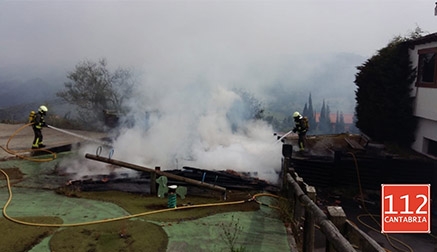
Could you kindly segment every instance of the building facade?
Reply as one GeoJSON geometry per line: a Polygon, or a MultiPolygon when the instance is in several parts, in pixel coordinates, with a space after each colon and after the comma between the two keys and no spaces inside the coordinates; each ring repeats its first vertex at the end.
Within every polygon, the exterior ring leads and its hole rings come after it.
{"type": "Polygon", "coordinates": [[[411,41],[410,52],[410,57],[413,65],[417,70],[417,75],[416,80],[412,85],[412,95],[415,99],[414,104],[414,114],[418,119],[417,129],[415,135],[415,140],[412,145],[412,148],[416,151],[433,158],[437,159],[437,33],[433,33],[411,41]]]}

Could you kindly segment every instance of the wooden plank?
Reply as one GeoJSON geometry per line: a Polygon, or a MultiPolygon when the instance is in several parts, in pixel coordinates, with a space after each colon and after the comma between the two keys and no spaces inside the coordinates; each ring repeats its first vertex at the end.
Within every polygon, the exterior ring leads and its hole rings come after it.
{"type": "Polygon", "coordinates": [[[364,147],[362,146],[356,141],[352,139],[348,138],[344,138],[345,140],[353,149],[364,150],[364,147]]]}
{"type": "Polygon", "coordinates": [[[226,188],[219,186],[207,183],[203,183],[203,182],[192,179],[187,178],[169,173],[141,166],[117,160],[102,157],[90,154],[86,154],[85,156],[86,158],[115,165],[128,168],[135,170],[152,173],[156,173],[157,175],[164,176],[168,177],[168,178],[180,181],[186,182],[186,183],[218,191],[221,191],[226,192],[226,188]]]}

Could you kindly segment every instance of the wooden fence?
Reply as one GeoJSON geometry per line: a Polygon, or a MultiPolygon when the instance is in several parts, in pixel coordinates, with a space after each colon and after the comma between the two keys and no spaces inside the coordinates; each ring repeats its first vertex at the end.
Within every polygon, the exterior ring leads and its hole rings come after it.
{"type": "Polygon", "coordinates": [[[288,200],[290,207],[292,222],[292,230],[295,237],[302,237],[298,243],[301,247],[298,251],[309,252],[315,251],[315,230],[317,226],[326,238],[326,242],[325,251],[329,252],[333,251],[346,252],[364,251],[369,252],[378,251],[383,252],[385,251],[378,243],[348,220],[342,208],[338,206],[327,206],[328,216],[315,204],[316,196],[316,189],[312,186],[306,184],[303,179],[294,170],[291,163],[292,145],[283,144],[283,151],[282,174],[283,175],[282,188],[284,193],[288,200]]]}

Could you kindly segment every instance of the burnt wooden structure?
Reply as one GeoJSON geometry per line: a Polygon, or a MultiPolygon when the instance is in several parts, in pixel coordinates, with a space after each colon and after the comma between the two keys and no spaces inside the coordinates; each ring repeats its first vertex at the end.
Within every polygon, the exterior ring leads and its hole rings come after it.
{"type": "Polygon", "coordinates": [[[433,184],[437,182],[437,162],[424,159],[411,159],[387,156],[382,156],[354,155],[351,153],[336,152],[333,158],[301,157],[297,154],[292,157],[293,168],[311,184],[318,187],[341,186],[356,186],[359,178],[364,189],[372,189],[379,190],[382,184],[433,184]]]}
{"type": "MultiPolygon", "coordinates": [[[[121,161],[90,154],[85,155],[86,158],[118,166],[149,173],[168,177],[166,178],[172,179],[205,188],[226,193],[226,188],[217,185],[206,183],[196,180],[180,176],[170,173],[161,171],[160,169],[154,169],[141,166],[121,161]]],[[[152,192],[156,190],[156,183],[151,183],[152,186],[151,191],[152,192]]]]}

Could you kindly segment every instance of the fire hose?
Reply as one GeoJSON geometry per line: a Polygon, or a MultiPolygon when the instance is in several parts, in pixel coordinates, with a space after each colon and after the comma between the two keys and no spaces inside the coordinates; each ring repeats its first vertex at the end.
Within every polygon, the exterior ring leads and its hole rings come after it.
{"type": "MultiPolygon", "coordinates": [[[[32,124],[25,124],[14,132],[9,138],[7,142],[5,147],[1,146],[0,147],[1,148],[8,153],[22,159],[38,162],[47,162],[56,159],[56,153],[53,152],[47,149],[37,149],[37,151],[44,152],[51,155],[51,157],[47,158],[35,158],[27,156],[21,153],[29,153],[35,151],[34,149],[12,150],[9,148],[9,144],[14,137],[21,131],[32,124]]],[[[47,125],[48,128],[58,131],[62,133],[74,136],[88,141],[97,143],[103,146],[110,147],[111,147],[111,143],[110,142],[102,141],[91,138],[78,134],[51,126],[52,125],[47,125]]]]}
{"type": "Polygon", "coordinates": [[[12,139],[22,130],[28,126],[32,125],[30,124],[25,124],[14,132],[9,138],[7,142],[5,147],[1,146],[0,147],[1,148],[6,152],[19,158],[31,161],[38,162],[47,162],[56,159],[56,153],[46,149],[38,149],[38,151],[45,152],[52,155],[52,157],[46,158],[34,158],[26,156],[20,153],[28,153],[33,151],[35,151],[31,149],[17,150],[13,150],[9,149],[9,144],[12,139]]]}
{"type": "Polygon", "coordinates": [[[50,227],[73,227],[104,223],[116,221],[129,219],[148,215],[155,214],[172,211],[190,209],[207,207],[222,206],[241,204],[253,201],[264,206],[273,207],[273,206],[261,203],[257,198],[264,196],[270,197],[279,198],[279,196],[273,194],[267,193],[259,193],[254,195],[250,199],[228,202],[209,203],[196,205],[192,205],[182,206],[175,208],[169,208],[145,212],[107,219],[86,222],[76,223],[50,224],[52,223],[37,223],[22,221],[8,215],[6,210],[12,200],[12,190],[9,177],[6,172],[0,169],[0,171],[6,179],[6,182],[9,195],[8,199],[4,205],[2,211],[3,216],[10,221],[21,224],[29,226],[50,227]]]}
{"type": "MultiPolygon", "coordinates": [[[[287,136],[292,133],[292,130],[288,132],[279,138],[275,143],[275,144],[281,141],[283,140],[281,139],[283,139],[287,136]]],[[[275,134],[276,136],[276,133],[275,134]]]]}

